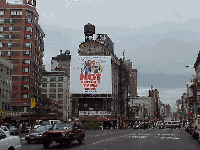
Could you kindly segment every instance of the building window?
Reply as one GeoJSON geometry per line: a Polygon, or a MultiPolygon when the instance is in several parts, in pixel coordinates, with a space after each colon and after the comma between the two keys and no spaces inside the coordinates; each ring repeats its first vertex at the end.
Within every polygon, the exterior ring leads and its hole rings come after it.
{"type": "Polygon", "coordinates": [[[56,81],[56,77],[50,77],[50,81],[56,81]]]}
{"type": "Polygon", "coordinates": [[[29,73],[30,71],[30,69],[28,68],[22,68],[22,72],[25,73],[29,73]]]}
{"type": "Polygon", "coordinates": [[[29,90],[29,85],[21,85],[21,90],[29,90]]]}
{"type": "Polygon", "coordinates": [[[58,100],[58,104],[63,104],[63,100],[58,100]]]}
{"type": "Polygon", "coordinates": [[[11,24],[15,23],[15,19],[10,19],[10,24],[11,24]]]}
{"type": "Polygon", "coordinates": [[[21,94],[21,98],[24,99],[28,99],[29,97],[29,95],[27,94],[21,94]]]}
{"type": "Polygon", "coordinates": [[[47,89],[42,89],[42,92],[47,92],[47,89]]]}
{"type": "Polygon", "coordinates": [[[24,39],[31,39],[31,35],[27,34],[24,36],[24,39]]]}
{"type": "Polygon", "coordinates": [[[4,39],[4,35],[2,34],[0,34],[0,40],[4,39]]]}
{"type": "MultiPolygon", "coordinates": [[[[0,43],[0,48],[3,48],[4,47],[4,43],[0,43]]],[[[3,56],[3,52],[2,51],[0,56],[3,56]]]]}
{"type": "Polygon", "coordinates": [[[24,47],[26,47],[31,48],[31,44],[29,43],[24,43],[24,47]]]}
{"type": "Polygon", "coordinates": [[[42,83],[42,87],[47,87],[47,83],[42,83]]]}
{"type": "Polygon", "coordinates": [[[58,88],[58,92],[63,92],[63,88],[58,88]]]}
{"type": "Polygon", "coordinates": [[[58,77],[58,81],[63,81],[63,77],[58,77]]]}
{"type": "Polygon", "coordinates": [[[58,83],[58,87],[63,87],[63,83],[58,83]]]}
{"type": "Polygon", "coordinates": [[[6,15],[6,11],[2,10],[0,12],[0,16],[2,16],[6,15]]]}
{"type": "Polygon", "coordinates": [[[31,31],[32,33],[32,27],[26,27],[25,30],[27,31],[31,31]]]}
{"type": "Polygon", "coordinates": [[[12,56],[13,52],[12,51],[8,51],[7,56],[12,56]]]}
{"type": "Polygon", "coordinates": [[[23,59],[23,64],[30,64],[30,62],[31,64],[30,59],[23,59]]]}
{"type": "Polygon", "coordinates": [[[11,14],[12,16],[16,15],[21,16],[22,14],[22,10],[11,10],[11,14]]]}
{"type": "Polygon", "coordinates": [[[63,94],[58,94],[58,99],[63,99],[63,94]]]}
{"type": "Polygon", "coordinates": [[[50,87],[56,87],[56,83],[50,83],[50,87]]]}
{"type": "Polygon", "coordinates": [[[14,35],[9,35],[9,39],[11,40],[14,39],[14,35]]]}
{"type": "Polygon", "coordinates": [[[43,76],[42,81],[47,81],[47,78],[44,78],[43,76]]]}
{"type": "Polygon", "coordinates": [[[30,81],[30,77],[28,76],[22,76],[22,81],[30,81]]]}
{"type": "Polygon", "coordinates": [[[3,32],[5,28],[4,27],[0,27],[0,32],[3,32]]]}
{"type": "Polygon", "coordinates": [[[12,48],[13,47],[13,43],[8,43],[8,48],[12,48]]]}
{"type": "Polygon", "coordinates": [[[56,92],[56,88],[50,88],[50,92],[56,92]]]}
{"type": "Polygon", "coordinates": [[[56,98],[56,94],[49,94],[49,98],[56,98]]]}
{"type": "Polygon", "coordinates": [[[5,19],[0,19],[0,24],[3,24],[5,21],[5,19]]]}
{"type": "Polygon", "coordinates": [[[31,51],[23,51],[23,55],[26,56],[31,56],[31,51]]]}
{"type": "Polygon", "coordinates": [[[32,23],[32,22],[31,18],[27,19],[26,18],[26,23],[32,23]]]}

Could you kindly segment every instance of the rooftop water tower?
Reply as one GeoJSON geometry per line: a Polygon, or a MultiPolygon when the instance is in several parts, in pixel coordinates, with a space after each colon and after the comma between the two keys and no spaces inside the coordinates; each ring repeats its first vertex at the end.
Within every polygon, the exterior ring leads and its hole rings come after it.
{"type": "Polygon", "coordinates": [[[93,40],[93,34],[95,34],[95,26],[89,23],[84,26],[84,27],[85,41],[92,40],[93,40]]]}

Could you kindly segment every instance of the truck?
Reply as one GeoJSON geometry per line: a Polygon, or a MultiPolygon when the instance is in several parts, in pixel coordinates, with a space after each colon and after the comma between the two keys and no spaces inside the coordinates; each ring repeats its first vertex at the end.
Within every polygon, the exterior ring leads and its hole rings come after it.
{"type": "Polygon", "coordinates": [[[196,116],[198,117],[192,122],[193,131],[192,132],[192,137],[197,138],[199,138],[200,128],[200,116],[196,116]]]}
{"type": "Polygon", "coordinates": [[[55,123],[52,129],[43,133],[42,141],[44,149],[45,148],[49,148],[50,144],[54,141],[57,143],[59,143],[61,145],[67,145],[68,147],[72,147],[72,142],[76,140],[77,142],[78,140],[79,144],[83,144],[85,135],[85,131],[81,122],[58,122],[56,123],[55,123]]]}

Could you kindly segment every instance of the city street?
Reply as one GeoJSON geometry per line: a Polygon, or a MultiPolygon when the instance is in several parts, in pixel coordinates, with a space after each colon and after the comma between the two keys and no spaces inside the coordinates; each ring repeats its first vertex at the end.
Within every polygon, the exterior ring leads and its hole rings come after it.
{"type": "MultiPolygon", "coordinates": [[[[86,135],[85,140],[83,145],[79,145],[78,142],[73,142],[73,144],[72,148],[62,147],[58,145],[60,144],[55,143],[51,144],[49,149],[53,150],[58,149],[67,150],[65,149],[78,150],[96,149],[103,150],[123,150],[127,149],[146,150],[155,150],[153,149],[162,150],[196,150],[200,149],[200,144],[198,144],[197,140],[193,138],[190,134],[183,130],[175,129],[146,129],[148,130],[140,129],[136,129],[116,130],[107,129],[105,130],[100,130],[92,131],[94,130],[86,131],[86,135]]],[[[43,145],[41,144],[31,143],[33,144],[27,144],[24,138],[25,133],[24,133],[20,135],[22,148],[24,150],[44,150],[43,145]]]]}

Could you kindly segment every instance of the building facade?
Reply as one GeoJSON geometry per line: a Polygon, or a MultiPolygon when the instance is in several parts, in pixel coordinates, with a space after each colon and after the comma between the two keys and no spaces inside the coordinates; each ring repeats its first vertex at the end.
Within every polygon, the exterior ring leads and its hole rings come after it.
{"type": "Polygon", "coordinates": [[[137,97],[137,69],[132,69],[132,62],[129,61],[131,60],[124,60],[124,64],[127,66],[129,74],[129,96],[130,98],[135,97],[137,97]]]}
{"type": "Polygon", "coordinates": [[[9,62],[4,59],[5,58],[0,57],[0,113],[3,112],[5,113],[2,116],[1,114],[1,119],[4,119],[6,116],[6,112],[11,110],[11,103],[10,105],[12,90],[12,75],[13,65],[9,62]]]}
{"type": "Polygon", "coordinates": [[[90,119],[94,116],[94,120],[101,116],[105,116],[101,119],[106,119],[105,117],[110,118],[110,120],[116,120],[117,117],[122,119],[127,116],[128,104],[128,70],[122,59],[118,59],[114,54],[114,45],[110,38],[105,34],[97,34],[96,40],[93,40],[93,34],[95,34],[95,27],[90,24],[84,25],[85,42],[81,43],[78,50],[79,56],[111,56],[111,83],[107,83],[112,85],[112,89],[111,93],[103,93],[99,94],[89,93],[88,94],[84,93],[74,94],[72,95],[73,99],[73,105],[75,106],[73,112],[73,116],[79,117],[82,121],[90,119]]]}
{"type": "MultiPolygon", "coordinates": [[[[36,9],[36,0],[24,0],[17,3],[6,3],[6,0],[1,0],[0,3],[0,55],[7,60],[13,64],[12,85],[12,91],[11,106],[14,111],[18,112],[22,112],[22,115],[28,115],[30,111],[35,112],[39,117],[42,112],[41,86],[42,70],[43,59],[44,43],[44,39],[45,35],[38,23],[39,15],[36,9]],[[35,99],[35,107],[30,110],[31,106],[31,98],[35,99]]],[[[23,117],[20,118],[23,120],[23,117]]]]}
{"type": "Polygon", "coordinates": [[[53,71],[51,72],[43,71],[42,84],[42,99],[46,99],[47,98],[57,101],[58,105],[58,118],[63,120],[65,121],[69,121],[71,118],[72,106],[71,97],[69,93],[70,83],[70,79],[68,75],[63,71],[53,71]]]}
{"type": "Polygon", "coordinates": [[[60,51],[60,55],[55,56],[57,57],[52,57],[51,64],[51,71],[66,71],[64,72],[68,75],[70,75],[70,65],[71,57],[70,52],[71,51],[67,50],[63,53],[61,49],[60,51]]]}
{"type": "Polygon", "coordinates": [[[150,120],[154,120],[155,116],[154,117],[155,106],[155,102],[156,102],[155,98],[151,97],[141,96],[143,97],[135,97],[130,99],[129,105],[131,109],[134,113],[133,112],[134,118],[134,120],[144,120],[148,121],[150,120]]]}

